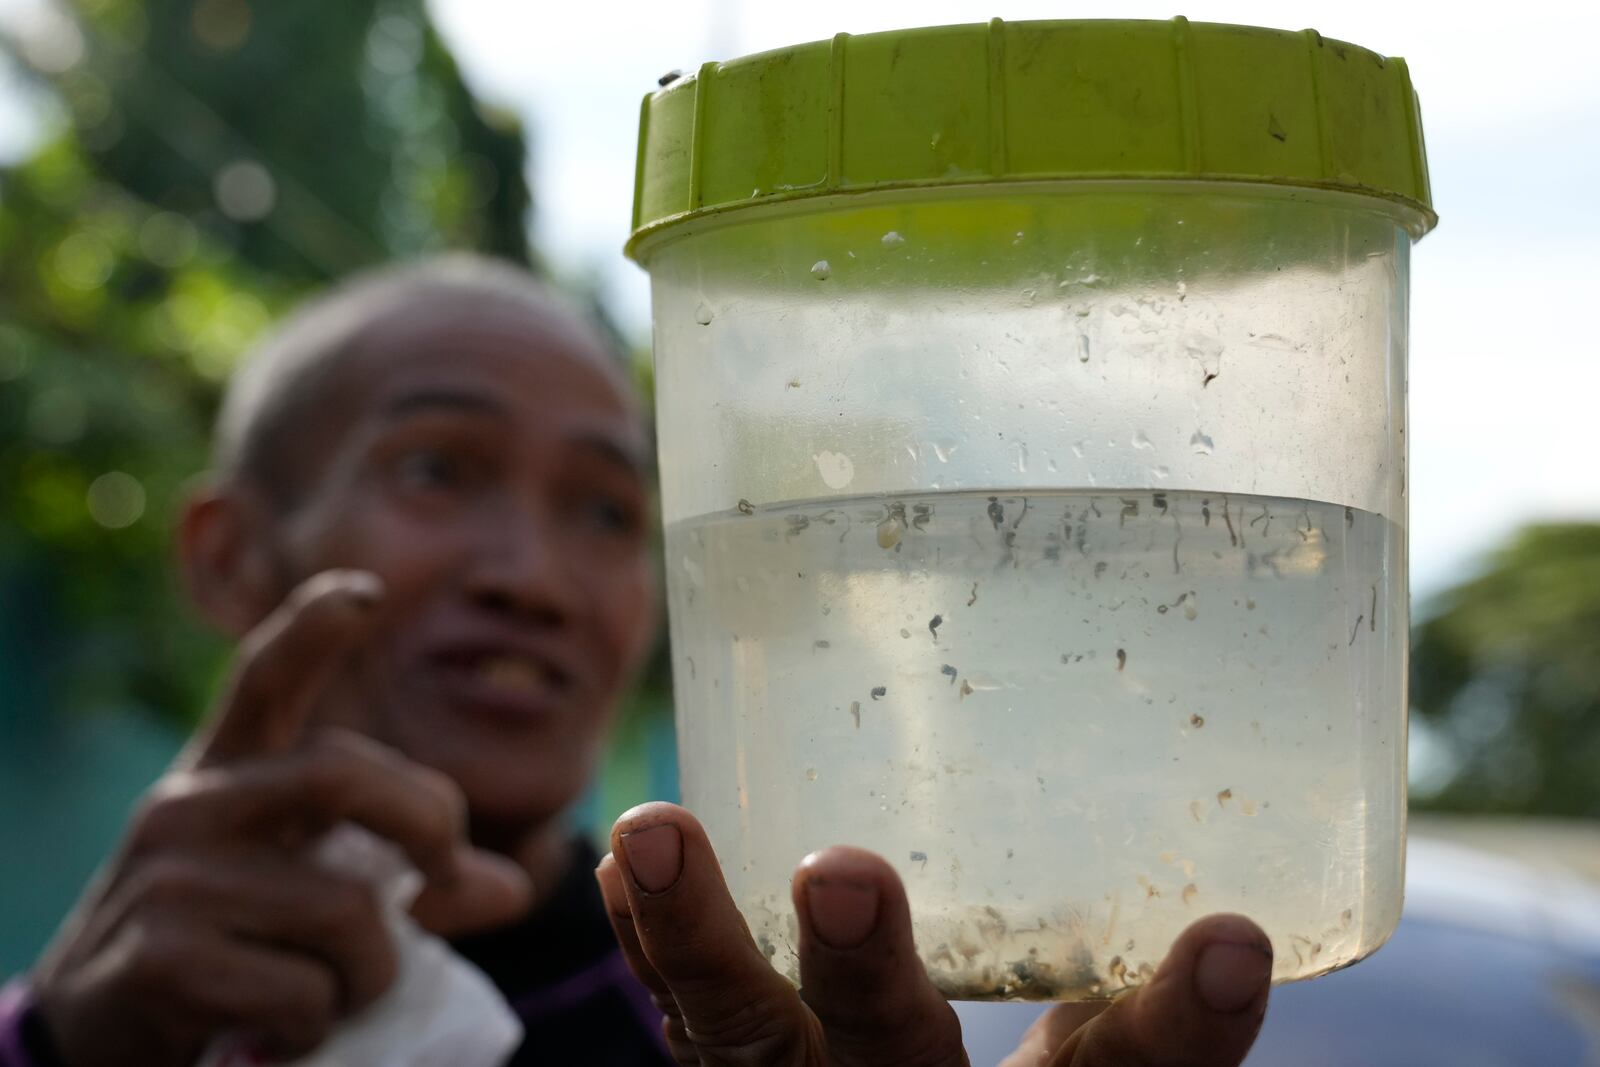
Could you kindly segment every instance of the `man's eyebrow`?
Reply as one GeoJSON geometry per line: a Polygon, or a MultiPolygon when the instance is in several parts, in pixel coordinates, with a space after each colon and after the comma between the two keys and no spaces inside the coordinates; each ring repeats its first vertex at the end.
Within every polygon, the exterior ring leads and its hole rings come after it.
{"type": "Polygon", "coordinates": [[[653,473],[651,457],[644,450],[604,434],[596,433],[582,433],[572,438],[568,443],[575,449],[586,452],[642,479],[649,480],[653,473]]]}
{"type": "Polygon", "coordinates": [[[443,388],[431,388],[404,393],[392,399],[383,406],[382,413],[386,419],[397,419],[437,409],[452,410],[509,417],[509,411],[495,399],[478,392],[443,388]]]}

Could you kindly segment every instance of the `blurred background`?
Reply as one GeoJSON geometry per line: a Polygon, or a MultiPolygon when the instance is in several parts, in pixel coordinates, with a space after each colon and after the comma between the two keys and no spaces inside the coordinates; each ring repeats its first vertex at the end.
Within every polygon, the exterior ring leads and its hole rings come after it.
{"type": "MultiPolygon", "coordinates": [[[[800,6],[718,0],[537,6],[505,0],[0,0],[0,977],[27,966],[118,831],[129,802],[161,769],[208,700],[225,652],[182,606],[168,563],[169,521],[187,480],[202,468],[218,387],[241,351],[296,299],[350,270],[431,250],[472,247],[523,262],[590,303],[629,353],[648,390],[648,294],[643,274],[624,260],[640,96],[672,69],[845,32],[1003,17],[1171,17],[1169,7],[1125,0],[1089,5],[1018,0],[817,0],[800,6]]],[[[1600,880],[1600,485],[1592,413],[1600,388],[1600,343],[1586,316],[1600,272],[1600,75],[1591,55],[1600,13],[1531,2],[1496,20],[1429,18],[1422,5],[1217,1],[1190,4],[1190,19],[1306,28],[1407,58],[1422,99],[1440,226],[1414,254],[1412,340],[1413,797],[1421,835],[1600,880]]],[[[575,818],[599,826],[637,799],[675,794],[669,684],[663,659],[627,713],[603,780],[575,818]]]]}

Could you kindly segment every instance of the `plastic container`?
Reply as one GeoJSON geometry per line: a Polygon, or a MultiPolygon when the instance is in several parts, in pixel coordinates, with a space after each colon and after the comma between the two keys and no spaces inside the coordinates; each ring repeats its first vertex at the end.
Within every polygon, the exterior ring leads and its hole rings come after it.
{"type": "Polygon", "coordinates": [[[632,253],[653,284],[660,449],[683,796],[707,826],[754,935],[782,972],[798,978],[789,876],[805,851],[840,842],[872,848],[895,863],[910,892],[919,951],[939,988],[956,998],[1103,998],[1146,978],[1187,923],[1216,910],[1251,914],[1273,937],[1278,981],[1325,973],[1367,955],[1394,930],[1402,900],[1406,749],[1405,343],[1409,244],[1432,225],[1416,102],[1402,62],[1317,36],[1177,22],[995,23],[833,40],[706,67],[646,98],[632,253]]]}

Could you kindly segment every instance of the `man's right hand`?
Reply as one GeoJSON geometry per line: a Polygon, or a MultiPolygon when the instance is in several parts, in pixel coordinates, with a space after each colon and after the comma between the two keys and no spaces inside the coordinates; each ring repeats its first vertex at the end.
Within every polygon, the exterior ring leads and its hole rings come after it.
{"type": "Polygon", "coordinates": [[[339,1018],[375,1000],[395,977],[395,958],[373,887],[315,863],[311,850],[323,834],[342,821],[355,822],[402,847],[426,879],[430,915],[450,915],[452,898],[467,902],[474,926],[514,919],[527,905],[528,885],[516,867],[467,845],[464,799],[450,779],[354,732],[311,728],[311,716],[331,677],[377,625],[382,589],[376,577],[360,572],[326,572],[305,583],[243,642],[232,683],[201,737],[144,798],[116,854],[81,901],[32,977],[40,1015],[66,1067],[191,1067],[215,1034],[238,1033],[272,1056],[301,1056],[321,1043],[339,1018]]]}
{"type": "MultiPolygon", "coordinates": [[[[800,989],[778,974],[756,943],[731,896],[705,830],[688,811],[657,802],[631,809],[614,826],[611,851],[595,872],[625,958],[661,1010],[664,1037],[677,1063],[689,1067],[968,1067],[957,1016],[930,981],[916,950],[906,889],[885,859],[857,848],[829,848],[803,860],[792,884],[798,931],[800,989]]],[[[1193,923],[1177,940],[1151,979],[1104,1007],[1062,1003],[1041,1016],[1004,1067],[1239,1067],[1257,1035],[1268,1000],[1272,950],[1264,931],[1242,915],[1213,915],[1193,923]]]]}

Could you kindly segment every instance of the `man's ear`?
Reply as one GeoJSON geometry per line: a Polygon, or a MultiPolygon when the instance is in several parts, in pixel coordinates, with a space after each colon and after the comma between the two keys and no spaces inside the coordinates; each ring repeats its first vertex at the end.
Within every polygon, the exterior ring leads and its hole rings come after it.
{"type": "Polygon", "coordinates": [[[245,487],[228,484],[203,484],[190,494],[182,511],[177,532],[178,565],[190,599],[208,623],[233,638],[242,637],[273,610],[284,595],[272,537],[272,513],[260,494],[245,487]]]}

